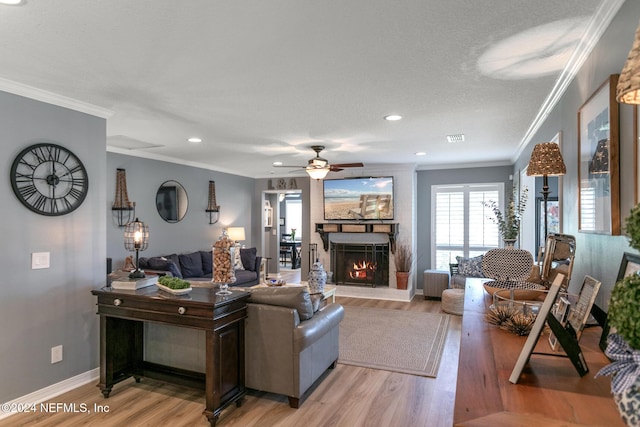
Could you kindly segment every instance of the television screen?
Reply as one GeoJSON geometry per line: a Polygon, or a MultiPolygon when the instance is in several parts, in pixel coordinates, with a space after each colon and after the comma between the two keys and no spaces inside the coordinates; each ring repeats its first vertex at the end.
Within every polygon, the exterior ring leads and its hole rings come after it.
{"type": "Polygon", "coordinates": [[[393,177],[370,177],[335,179],[327,179],[323,180],[324,192],[324,220],[385,220],[394,218],[393,183],[393,177]]]}

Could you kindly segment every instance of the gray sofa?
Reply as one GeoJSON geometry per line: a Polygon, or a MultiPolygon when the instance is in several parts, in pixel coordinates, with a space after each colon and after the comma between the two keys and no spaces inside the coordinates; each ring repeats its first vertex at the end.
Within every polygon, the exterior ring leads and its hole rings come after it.
{"type": "MultiPolygon", "coordinates": [[[[212,277],[212,270],[213,266],[212,251],[195,251],[195,252],[184,254],[173,254],[164,256],[145,258],[147,257],[139,257],[140,268],[148,272],[167,274],[187,280],[192,281],[210,281],[212,277]]],[[[242,267],[235,269],[236,282],[232,286],[246,287],[256,285],[260,283],[260,271],[261,257],[256,254],[256,248],[244,248],[240,250],[240,256],[242,267]]]]}
{"type": "Polygon", "coordinates": [[[249,388],[288,396],[290,408],[298,408],[308,395],[310,388],[324,373],[327,369],[335,367],[339,354],[339,325],[344,316],[344,309],[340,304],[332,303],[318,309],[323,294],[315,294],[311,296],[305,287],[261,288],[252,290],[245,322],[245,385],[249,388]]]}

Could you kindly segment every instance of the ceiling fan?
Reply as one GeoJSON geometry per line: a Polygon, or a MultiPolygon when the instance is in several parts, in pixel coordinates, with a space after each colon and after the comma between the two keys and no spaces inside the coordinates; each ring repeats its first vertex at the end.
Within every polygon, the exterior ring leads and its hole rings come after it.
{"type": "Polygon", "coordinates": [[[320,145],[314,145],[309,147],[316,152],[316,156],[308,161],[308,165],[304,166],[297,166],[277,165],[274,167],[300,168],[305,170],[311,178],[318,179],[322,179],[326,176],[328,172],[335,172],[343,170],[344,168],[355,167],[364,167],[363,163],[353,163],[329,164],[328,161],[320,156],[320,152],[326,148],[320,145]]]}

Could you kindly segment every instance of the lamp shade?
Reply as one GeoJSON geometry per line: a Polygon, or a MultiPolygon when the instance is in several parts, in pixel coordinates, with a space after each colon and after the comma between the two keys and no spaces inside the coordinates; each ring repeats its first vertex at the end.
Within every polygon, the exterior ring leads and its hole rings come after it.
{"type": "Polygon", "coordinates": [[[308,166],[307,168],[306,166],[306,171],[310,177],[317,180],[322,179],[327,175],[330,169],[329,167],[318,167],[308,166]]]}
{"type": "Polygon", "coordinates": [[[136,220],[127,224],[126,224],[124,232],[124,244],[126,249],[130,251],[143,251],[148,248],[149,238],[149,226],[140,221],[136,217],[136,220]]]}
{"type": "Polygon", "coordinates": [[[566,167],[561,154],[558,144],[550,142],[544,142],[536,145],[533,150],[527,170],[527,176],[535,176],[564,175],[566,172],[566,167]]]}
{"type": "Polygon", "coordinates": [[[616,101],[629,104],[640,104],[640,26],[636,31],[636,32],[634,41],[626,62],[621,72],[616,89],[616,101]]]}
{"type": "Polygon", "coordinates": [[[227,230],[227,234],[230,239],[237,242],[238,241],[243,241],[246,239],[245,234],[245,228],[243,227],[228,227],[227,230]]]}

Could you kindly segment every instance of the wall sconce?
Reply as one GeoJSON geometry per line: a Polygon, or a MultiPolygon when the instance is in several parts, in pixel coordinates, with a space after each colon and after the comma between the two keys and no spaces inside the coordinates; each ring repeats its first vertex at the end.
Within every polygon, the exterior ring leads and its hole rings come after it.
{"type": "Polygon", "coordinates": [[[139,251],[143,251],[148,248],[149,232],[148,225],[140,221],[136,217],[135,221],[126,224],[124,234],[124,245],[127,250],[132,252],[135,251],[136,255],[135,263],[136,269],[128,275],[131,278],[144,278],[145,276],[143,271],[139,267],[139,251]]]}
{"type": "Polygon", "coordinates": [[[135,202],[130,202],[128,198],[126,179],[126,173],[125,169],[118,168],[116,174],[116,185],[115,198],[112,207],[112,212],[119,227],[122,227],[129,223],[135,216],[135,202]]]}
{"type": "Polygon", "coordinates": [[[206,211],[209,215],[209,224],[214,224],[218,222],[219,216],[220,206],[218,206],[216,200],[215,185],[215,181],[209,181],[208,204],[206,211]]]}

